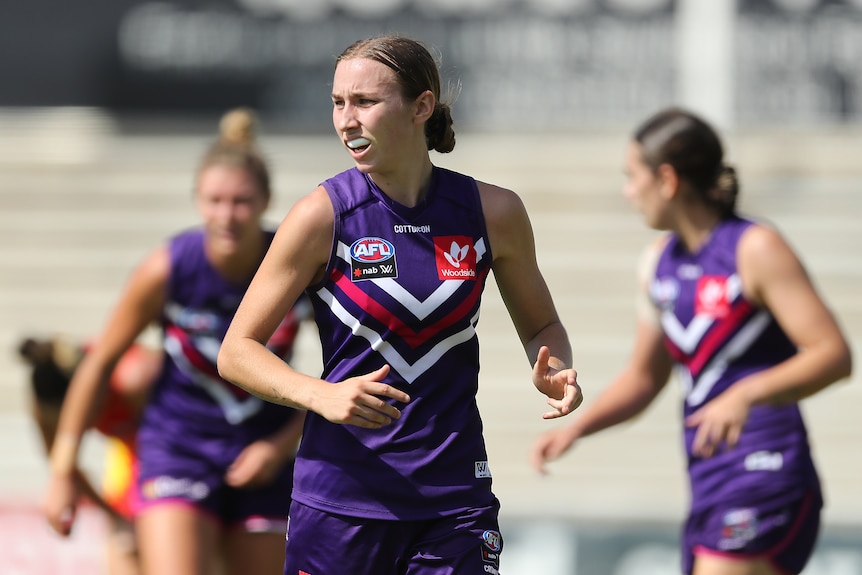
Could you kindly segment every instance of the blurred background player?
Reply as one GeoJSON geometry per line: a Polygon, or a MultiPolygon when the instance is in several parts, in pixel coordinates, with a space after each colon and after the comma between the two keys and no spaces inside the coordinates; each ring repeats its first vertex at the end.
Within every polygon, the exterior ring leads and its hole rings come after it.
{"type": "MultiPolygon", "coordinates": [[[[153,384],[162,367],[162,352],[136,343],[124,353],[110,376],[105,404],[92,426],[104,435],[106,440],[106,455],[104,472],[100,491],[94,488],[85,474],[76,470],[80,491],[94,503],[108,513],[109,531],[107,543],[107,575],[136,575],[139,571],[137,548],[132,523],[136,497],[136,470],[135,439],[142,412],[153,384]]],[[[30,367],[31,414],[37,425],[47,456],[53,446],[62,405],[71,379],[86,350],[85,346],[60,336],[43,339],[26,337],[18,346],[19,355],[30,367]]]]}
{"type": "MultiPolygon", "coordinates": [[[[249,110],[236,109],[223,116],[220,137],[205,154],[195,176],[195,203],[203,225],[182,231],[154,251],[135,269],[105,326],[76,370],[62,412],[51,456],[52,472],[44,503],[50,524],[62,535],[70,532],[78,489],[73,479],[81,438],[92,415],[98,411],[113,367],[143,331],[155,323],[162,328],[165,363],[144,411],[138,437],[139,479],[139,508],[134,519],[144,574],[209,574],[221,559],[227,575],[280,573],[283,562],[283,542],[291,494],[293,459],[301,434],[304,411],[263,402],[218,377],[215,363],[221,340],[250,281],[275,234],[262,228],[262,218],[271,198],[270,175],[265,161],[255,144],[255,118],[249,110]]],[[[289,361],[300,321],[308,312],[301,303],[284,313],[268,345],[281,360],[289,361]]]]}
{"type": "Polygon", "coordinates": [[[690,575],[772,575],[802,572],[818,537],[822,493],[798,402],[851,373],[851,354],[848,343],[792,248],[772,226],[740,217],[736,211],[738,184],[734,169],[724,164],[722,143],[710,125],[685,110],[669,109],[654,115],[638,128],[625,156],[625,194],[653,229],[668,231],[648,251],[643,260],[636,339],[630,361],[617,378],[572,423],[538,437],[531,456],[538,470],[567,452],[577,440],[637,416],[657,397],[675,366],[684,390],[684,432],[691,491],[690,510],[683,537],[683,570],[690,575]]]}

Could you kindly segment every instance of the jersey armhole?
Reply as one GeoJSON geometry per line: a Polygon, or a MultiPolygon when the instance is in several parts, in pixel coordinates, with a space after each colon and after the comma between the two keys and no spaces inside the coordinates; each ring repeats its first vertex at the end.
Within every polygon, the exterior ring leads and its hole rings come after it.
{"type": "Polygon", "coordinates": [[[635,307],[637,320],[657,327],[660,323],[660,310],[655,304],[650,295],[651,284],[654,280],[659,259],[667,243],[669,236],[665,234],[649,244],[640,254],[637,266],[637,283],[635,307]]]}

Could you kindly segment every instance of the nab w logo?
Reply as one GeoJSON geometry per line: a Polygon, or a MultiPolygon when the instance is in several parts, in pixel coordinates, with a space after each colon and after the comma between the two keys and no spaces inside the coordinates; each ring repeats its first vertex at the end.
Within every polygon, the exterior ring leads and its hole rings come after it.
{"type": "Polygon", "coordinates": [[[487,461],[478,461],[474,463],[475,471],[475,478],[491,478],[491,472],[487,461]]]}
{"type": "Polygon", "coordinates": [[[395,246],[390,242],[380,237],[364,237],[353,242],[350,247],[351,278],[353,282],[371,279],[388,278],[393,278],[398,276],[395,252],[395,246]]]}

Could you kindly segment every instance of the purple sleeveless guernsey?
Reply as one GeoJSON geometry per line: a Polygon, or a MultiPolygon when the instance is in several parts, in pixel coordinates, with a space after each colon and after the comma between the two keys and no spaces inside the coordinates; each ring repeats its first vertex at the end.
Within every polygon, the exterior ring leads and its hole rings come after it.
{"type": "MultiPolygon", "coordinates": [[[[196,228],[177,235],[170,240],[169,247],[171,265],[162,322],[166,355],[163,371],[156,384],[145,412],[139,439],[140,444],[166,437],[182,437],[196,451],[211,449],[212,453],[202,453],[214,461],[231,461],[245,445],[278,429],[297,413],[294,409],[266,402],[223,380],[218,374],[216,366],[217,353],[229,324],[250,281],[234,283],[225,279],[207,260],[204,251],[204,233],[196,228]],[[208,441],[193,441],[204,438],[208,441]]],[[[270,341],[270,347],[277,354],[288,360],[297,331],[301,313],[296,307],[288,316],[270,341]]],[[[272,240],[273,232],[265,232],[265,249],[272,240]]]]}
{"type": "MultiPolygon", "coordinates": [[[[746,376],[771,367],[795,354],[797,350],[768,311],[751,303],[743,296],[736,255],[739,238],[753,222],[737,218],[721,221],[699,253],[690,254],[676,236],[672,236],[660,257],[651,287],[651,297],[660,310],[666,346],[674,360],[684,394],[684,418],[746,376]]],[[[752,409],[737,446],[731,450],[721,449],[713,456],[705,459],[694,456],[691,450],[696,429],[687,427],[684,434],[694,511],[706,509],[717,503],[771,501],[776,502],[798,500],[810,491],[819,492],[819,481],[811,458],[805,426],[797,403],[781,407],[756,406],[752,409]]]]}
{"type": "Polygon", "coordinates": [[[390,200],[369,178],[354,168],[323,182],[335,210],[335,233],[325,281],[309,288],[323,350],[324,380],[335,382],[372,371],[388,363],[392,368],[385,382],[407,392],[413,401],[401,408],[403,417],[378,431],[331,423],[309,411],[294,473],[294,500],[326,512],[368,518],[408,520],[430,519],[495,502],[476,397],[478,387],[479,347],[476,332],[481,296],[492,261],[477,186],[473,178],[435,167],[428,196],[421,204],[411,209],[390,200]]]}

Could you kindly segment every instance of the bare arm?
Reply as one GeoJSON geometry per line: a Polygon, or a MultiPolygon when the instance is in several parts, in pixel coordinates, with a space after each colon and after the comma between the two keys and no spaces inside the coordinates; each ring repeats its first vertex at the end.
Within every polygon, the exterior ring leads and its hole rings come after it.
{"type": "Polygon", "coordinates": [[[810,396],[827,386],[850,375],[852,365],[851,350],[834,317],[815,289],[800,261],[782,237],[772,229],[758,226],[749,230],[741,241],[739,259],[740,273],[743,280],[743,288],[752,300],[769,309],[786,334],[801,349],[799,353],[785,362],[746,381],[742,388],[751,403],[788,403],[810,396]]]}
{"type": "MultiPolygon", "coordinates": [[[[39,430],[46,456],[49,456],[54,443],[60,408],[49,403],[41,402],[33,397],[33,416],[39,430]]],[[[121,517],[117,511],[105,501],[83,472],[76,468],[73,472],[79,492],[108,513],[116,517],[121,517]]]]}
{"type": "Polygon", "coordinates": [[[264,400],[297,408],[311,410],[334,422],[377,428],[399,418],[401,412],[380,397],[389,397],[405,402],[410,400],[405,393],[381,382],[390,369],[387,365],[371,373],[355,377],[335,385],[298,372],[264,347],[280,321],[307,287],[321,280],[331,251],[334,221],[332,205],[324,189],[320,187],[294,205],[280,225],[272,244],[248,289],[227,332],[218,356],[218,369],[223,377],[264,400]]]}
{"type": "Polygon", "coordinates": [[[569,425],[552,430],[539,437],[531,450],[531,463],[540,473],[545,473],[545,463],[556,460],[564,454],[580,439],[627,421],[641,414],[659,394],[669,379],[672,362],[663,345],[661,332],[652,325],[639,322],[634,350],[626,367],[569,425]]]}
{"type": "Polygon", "coordinates": [[[658,254],[664,240],[660,239],[645,250],[638,268],[637,312],[638,316],[634,348],[625,367],[600,395],[568,425],[546,432],[537,439],[530,454],[531,465],[542,473],[546,473],[545,464],[562,456],[581,438],[598,432],[636,417],[656,398],[668,381],[673,363],[664,345],[664,337],[658,319],[658,312],[650,301],[648,296],[649,280],[653,273],[658,254]]]}
{"type": "Polygon", "coordinates": [[[286,424],[271,436],[253,442],[245,447],[229,468],[226,474],[226,482],[230,485],[239,488],[262,486],[270,483],[275,479],[282,468],[290,459],[294,457],[301,438],[306,411],[301,411],[286,424]]]}
{"type": "Polygon", "coordinates": [[[164,299],[164,289],[169,269],[167,248],[160,248],[149,256],[133,273],[103,330],[77,368],[64,401],[56,434],[51,451],[51,478],[44,506],[49,522],[59,534],[67,535],[71,529],[77,496],[73,479],[77,466],[78,453],[84,432],[91,426],[104,401],[111,375],[120,358],[145,328],[158,318],[164,299]]]}
{"type": "Polygon", "coordinates": [[[736,444],[751,407],[760,404],[780,405],[797,401],[816,393],[831,384],[850,375],[852,364],[850,348],[835,319],[815,289],[801,262],[787,243],[775,230],[764,226],[753,226],[743,235],[738,248],[738,265],[744,292],[749,299],[767,308],[800,352],[781,363],[741,380],[692,415],[686,423],[690,426],[699,426],[692,449],[699,455],[709,456],[723,440],[731,447],[736,444]]]}
{"type": "Polygon", "coordinates": [[[553,410],[542,416],[548,419],[563,416],[576,409],[583,399],[577,382],[577,374],[572,367],[572,350],[566,331],[560,320],[550,293],[536,261],[534,237],[528,215],[519,197],[511,191],[480,182],[479,187],[493,258],[492,268],[503,300],[533,368],[533,382],[539,391],[546,395],[553,410]]]}

